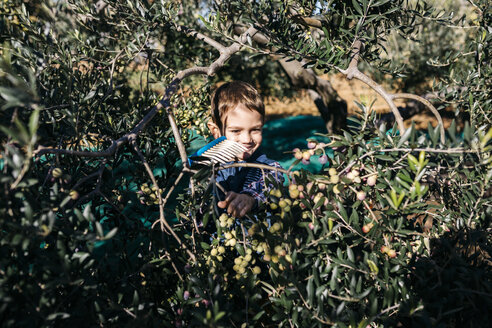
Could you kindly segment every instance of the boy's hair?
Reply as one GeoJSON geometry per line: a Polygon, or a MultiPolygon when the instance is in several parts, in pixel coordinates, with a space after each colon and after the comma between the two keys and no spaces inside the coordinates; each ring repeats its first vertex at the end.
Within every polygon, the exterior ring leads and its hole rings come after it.
{"type": "Polygon", "coordinates": [[[212,120],[219,128],[222,132],[224,127],[222,126],[223,120],[228,112],[234,109],[240,103],[250,110],[258,112],[261,116],[263,121],[265,116],[265,108],[260,95],[254,87],[248,83],[240,81],[233,81],[231,82],[227,82],[216,89],[212,96],[211,105],[211,116],[212,120]]]}

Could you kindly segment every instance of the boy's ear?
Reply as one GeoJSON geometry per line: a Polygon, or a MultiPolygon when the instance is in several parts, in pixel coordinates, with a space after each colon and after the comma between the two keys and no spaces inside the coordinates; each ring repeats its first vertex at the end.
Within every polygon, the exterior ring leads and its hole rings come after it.
{"type": "Polygon", "coordinates": [[[209,120],[207,123],[207,125],[210,131],[214,138],[215,139],[219,138],[221,135],[219,127],[214,123],[213,124],[212,120],[209,120]]]}

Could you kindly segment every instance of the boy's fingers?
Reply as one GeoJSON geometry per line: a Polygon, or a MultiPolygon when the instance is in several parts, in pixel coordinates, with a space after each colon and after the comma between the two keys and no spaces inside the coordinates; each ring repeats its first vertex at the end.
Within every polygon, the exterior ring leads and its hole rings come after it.
{"type": "Polygon", "coordinates": [[[251,209],[254,203],[248,198],[250,197],[230,191],[226,195],[225,199],[217,203],[218,207],[226,209],[227,213],[233,216],[238,217],[242,217],[248,213],[251,209]]]}
{"type": "Polygon", "coordinates": [[[227,193],[225,199],[222,201],[220,201],[216,204],[219,206],[217,207],[224,208],[228,207],[228,205],[235,197],[236,193],[230,191],[228,192],[227,193]]]}
{"type": "Polygon", "coordinates": [[[227,211],[233,215],[236,216],[240,213],[239,212],[240,208],[242,208],[242,202],[240,197],[235,197],[229,204],[227,211]]]}
{"type": "Polygon", "coordinates": [[[239,217],[242,217],[246,215],[249,210],[248,206],[247,206],[245,207],[241,210],[241,211],[239,215],[239,217]]]}
{"type": "Polygon", "coordinates": [[[253,202],[249,201],[245,202],[244,201],[244,206],[241,211],[240,216],[241,217],[245,216],[252,208],[254,204],[254,200],[253,202]]]}
{"type": "Polygon", "coordinates": [[[229,202],[233,200],[238,194],[234,192],[230,191],[228,193],[227,191],[226,197],[224,201],[229,202]]]}
{"type": "Polygon", "coordinates": [[[251,209],[253,205],[253,201],[249,197],[249,196],[242,195],[238,196],[229,204],[228,211],[228,212],[232,214],[237,217],[242,217],[248,213],[251,209]]]}
{"type": "Polygon", "coordinates": [[[239,209],[238,210],[238,217],[244,217],[251,209],[253,207],[249,205],[251,204],[245,202],[241,204],[241,208],[239,209]]]}

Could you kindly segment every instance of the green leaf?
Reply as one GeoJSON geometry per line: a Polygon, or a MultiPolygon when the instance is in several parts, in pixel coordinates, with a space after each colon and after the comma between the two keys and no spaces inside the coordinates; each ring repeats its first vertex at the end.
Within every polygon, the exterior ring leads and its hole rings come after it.
{"type": "Polygon", "coordinates": [[[348,215],[345,209],[343,204],[339,201],[337,201],[337,204],[339,209],[339,213],[342,217],[343,219],[347,221],[348,219],[348,215]]]}
{"type": "Polygon", "coordinates": [[[218,313],[215,317],[215,321],[219,321],[222,317],[224,317],[226,313],[225,311],[222,311],[218,313]]]}
{"type": "Polygon", "coordinates": [[[400,173],[397,173],[397,177],[401,179],[401,180],[411,184],[413,183],[413,181],[408,175],[401,173],[403,172],[398,172],[400,173]]]}
{"type": "Polygon", "coordinates": [[[352,250],[348,245],[347,247],[347,256],[350,261],[353,262],[355,261],[354,255],[352,250]]]}
{"type": "Polygon", "coordinates": [[[371,261],[373,260],[367,259],[366,261],[371,271],[372,272],[376,274],[376,276],[379,272],[379,269],[375,262],[371,261]]]}
{"type": "Polygon", "coordinates": [[[414,132],[415,131],[413,125],[411,127],[407,129],[400,139],[397,145],[397,148],[401,147],[410,137],[414,132]]]}
{"type": "Polygon", "coordinates": [[[16,124],[17,128],[19,131],[20,141],[21,141],[26,144],[28,144],[30,140],[30,137],[28,131],[21,121],[19,119],[15,119],[14,123],[16,124]]]}
{"type": "Polygon", "coordinates": [[[103,228],[100,222],[99,221],[95,221],[96,230],[98,237],[103,238],[104,236],[103,228]]]}
{"type": "Polygon", "coordinates": [[[96,91],[94,90],[90,91],[83,99],[82,102],[85,102],[91,99],[96,95],[96,91]]]}
{"type": "Polygon", "coordinates": [[[363,15],[363,11],[357,0],[352,0],[352,3],[357,12],[361,15],[363,15]]]}
{"type": "Polygon", "coordinates": [[[32,137],[33,136],[34,136],[38,128],[39,116],[39,110],[37,109],[35,110],[34,110],[30,117],[29,124],[29,131],[32,137]]]}
{"type": "Polygon", "coordinates": [[[313,304],[315,295],[314,288],[314,280],[312,277],[310,280],[309,278],[306,288],[307,296],[308,300],[308,304],[313,304]]]}
{"type": "Polygon", "coordinates": [[[118,230],[118,228],[116,227],[111,230],[104,236],[104,240],[108,240],[114,237],[116,234],[118,230]]]}
{"type": "Polygon", "coordinates": [[[338,271],[338,266],[335,266],[332,272],[331,278],[330,281],[330,288],[331,290],[335,290],[337,285],[338,271]]]}
{"type": "Polygon", "coordinates": [[[263,310],[259,312],[252,318],[253,323],[254,321],[258,321],[265,313],[265,311],[263,310]]]}
{"type": "Polygon", "coordinates": [[[375,315],[377,313],[378,309],[378,299],[376,298],[375,297],[371,304],[370,309],[370,313],[371,315],[375,315]]]}
{"type": "Polygon", "coordinates": [[[243,246],[238,243],[235,246],[236,249],[241,256],[245,256],[245,251],[243,246]]]}

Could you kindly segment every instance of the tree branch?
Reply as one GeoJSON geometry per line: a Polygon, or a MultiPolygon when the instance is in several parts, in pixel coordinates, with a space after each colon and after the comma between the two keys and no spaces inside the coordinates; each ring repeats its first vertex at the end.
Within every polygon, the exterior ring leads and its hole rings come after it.
{"type": "Polygon", "coordinates": [[[208,37],[200,33],[182,27],[178,27],[178,31],[182,31],[207,43],[219,50],[220,54],[219,58],[207,67],[193,67],[178,72],[174,78],[166,88],[163,96],[159,103],[151,109],[131,131],[115,141],[112,142],[112,145],[103,151],[82,151],[63,149],[56,149],[47,147],[39,146],[35,153],[36,156],[41,156],[48,153],[63,154],[84,157],[109,157],[114,155],[117,149],[130,141],[135,139],[138,135],[156,115],[160,109],[166,108],[168,119],[170,123],[183,166],[188,168],[186,150],[173,114],[170,102],[172,95],[176,92],[177,88],[181,81],[187,77],[198,74],[212,76],[222,67],[232,55],[241,49],[240,43],[246,42],[248,35],[252,36],[258,31],[254,28],[250,26],[239,38],[238,42],[234,43],[228,47],[225,47],[208,37]]]}
{"type": "Polygon", "coordinates": [[[84,177],[77,181],[77,183],[71,188],[74,190],[75,190],[81,186],[82,184],[91,179],[96,177],[100,177],[105,168],[106,163],[104,162],[103,162],[99,169],[96,171],[84,177]]]}
{"type": "MultiPolygon", "coordinates": [[[[90,199],[95,195],[100,193],[100,191],[102,183],[102,177],[104,170],[105,166],[104,162],[101,166],[95,173],[97,177],[97,184],[94,190],[80,198],[75,204],[77,206],[84,203],[90,199]]],[[[78,188],[81,185],[77,185],[78,188]]],[[[75,190],[75,186],[73,189],[75,190]]]]}
{"type": "MultiPolygon", "coordinates": [[[[288,61],[283,55],[275,54],[276,49],[272,49],[271,52],[266,53],[279,62],[279,63],[289,78],[292,85],[296,88],[307,89],[311,98],[315,104],[325,123],[327,131],[331,133],[334,131],[343,129],[346,125],[347,107],[346,102],[340,98],[338,94],[329,81],[321,78],[317,76],[313,69],[308,69],[304,68],[305,62],[293,60],[288,61]]],[[[269,37],[257,31],[252,37],[255,42],[262,47],[266,47],[270,41],[269,37]]],[[[234,33],[239,34],[245,31],[246,27],[236,24],[234,27],[234,33]]]]}
{"type": "Polygon", "coordinates": [[[441,115],[439,113],[435,107],[426,99],[420,96],[412,94],[406,93],[397,93],[390,96],[394,99],[399,99],[401,98],[412,99],[420,102],[429,108],[434,115],[438,121],[440,125],[440,134],[441,142],[444,143],[445,141],[445,133],[444,126],[441,115]]]}
{"type": "Polygon", "coordinates": [[[231,164],[227,164],[217,167],[217,170],[221,170],[233,167],[249,167],[262,169],[279,172],[289,175],[291,174],[291,171],[276,167],[265,164],[253,163],[233,163],[231,164]]]}
{"type": "Polygon", "coordinates": [[[366,75],[359,71],[358,67],[358,63],[360,59],[360,53],[363,46],[360,40],[355,40],[351,55],[351,60],[347,69],[346,70],[338,68],[337,69],[349,79],[355,78],[363,82],[369,86],[382,96],[389,106],[394,115],[398,125],[401,134],[405,133],[405,128],[403,123],[403,119],[396,105],[394,104],[392,96],[380,85],[366,75]]]}
{"type": "Polygon", "coordinates": [[[177,31],[182,32],[198,40],[203,41],[208,44],[215,48],[221,53],[226,50],[226,47],[225,47],[221,44],[207,36],[197,31],[191,29],[184,26],[177,25],[175,26],[177,30],[177,31]]]}

